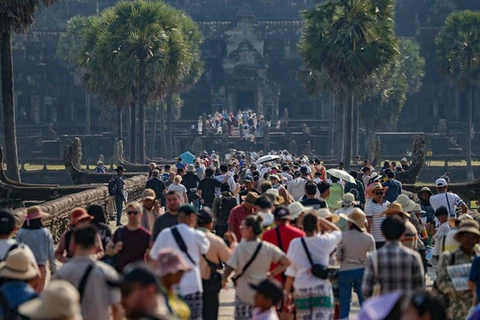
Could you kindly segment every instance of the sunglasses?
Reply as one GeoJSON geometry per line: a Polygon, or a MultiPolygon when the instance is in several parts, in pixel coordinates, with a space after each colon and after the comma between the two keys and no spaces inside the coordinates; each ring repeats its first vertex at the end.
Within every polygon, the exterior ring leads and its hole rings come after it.
{"type": "Polygon", "coordinates": [[[374,194],[377,196],[385,195],[384,194],[384,192],[375,192],[374,194]]]}
{"type": "Polygon", "coordinates": [[[127,210],[127,215],[131,215],[131,214],[135,215],[139,214],[139,211],[137,211],[129,210],[128,212],[127,210]]]}

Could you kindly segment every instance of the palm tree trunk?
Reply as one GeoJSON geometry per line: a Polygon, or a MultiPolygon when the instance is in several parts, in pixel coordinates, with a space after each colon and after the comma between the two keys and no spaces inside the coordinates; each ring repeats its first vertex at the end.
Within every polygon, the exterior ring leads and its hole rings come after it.
{"type": "Polygon", "coordinates": [[[5,154],[7,169],[7,174],[10,179],[20,182],[20,176],[18,168],[18,155],[16,133],[16,124],[14,98],[14,85],[13,64],[11,30],[10,28],[2,34],[0,43],[1,69],[2,91],[3,113],[5,154]]]}
{"type": "Polygon", "coordinates": [[[357,113],[358,108],[358,104],[357,103],[353,109],[352,128],[353,131],[352,136],[352,155],[357,154],[358,154],[358,150],[357,152],[358,146],[358,124],[359,126],[358,119],[358,111],[357,113]]]}
{"type": "Polygon", "coordinates": [[[335,144],[335,119],[336,100],[337,102],[336,94],[332,92],[331,97],[332,95],[330,118],[330,137],[330,156],[334,158],[335,144]]]}
{"type": "Polygon", "coordinates": [[[352,153],[352,138],[353,128],[352,124],[353,120],[354,98],[354,94],[353,89],[350,89],[349,92],[352,101],[346,103],[345,108],[345,126],[346,130],[345,131],[345,150],[344,161],[345,167],[348,171],[350,169],[352,153]]]}
{"type": "Polygon", "coordinates": [[[153,116],[152,121],[153,121],[152,125],[152,129],[151,148],[151,156],[153,160],[155,157],[155,151],[156,137],[157,123],[156,119],[157,113],[157,108],[159,107],[155,104],[153,107],[153,116]]]}
{"type": "Polygon", "coordinates": [[[122,108],[117,106],[117,137],[118,141],[122,141],[123,126],[122,117],[122,108]]]}
{"type": "Polygon", "coordinates": [[[163,158],[167,158],[168,151],[167,150],[167,143],[165,125],[166,125],[165,120],[165,108],[167,107],[168,103],[164,102],[160,107],[161,130],[161,157],[163,158]]]}
{"type": "Polygon", "coordinates": [[[469,100],[467,116],[468,125],[467,125],[466,146],[466,171],[467,169],[466,175],[467,181],[474,181],[474,176],[472,168],[472,159],[471,155],[472,151],[471,152],[472,146],[472,129],[473,103],[473,99],[474,93],[473,84],[471,84],[468,92],[469,96],[468,98],[469,100]]]}
{"type": "Polygon", "coordinates": [[[338,161],[344,161],[345,159],[345,151],[346,127],[346,111],[347,107],[346,106],[348,103],[348,98],[346,94],[345,97],[340,99],[342,103],[341,103],[338,109],[338,119],[340,124],[341,122],[341,131],[338,138],[339,138],[339,149],[337,152],[338,156],[340,160],[338,161]]]}
{"type": "Polygon", "coordinates": [[[173,159],[174,156],[173,153],[173,105],[172,96],[168,94],[167,99],[167,106],[168,126],[168,143],[169,141],[168,150],[168,155],[169,159],[173,159]]]}
{"type": "Polygon", "coordinates": [[[130,109],[130,117],[131,123],[130,128],[131,132],[130,137],[130,162],[135,163],[136,163],[136,144],[137,140],[136,133],[136,99],[132,99],[130,109]]]}
{"type": "Polygon", "coordinates": [[[139,116],[139,158],[141,164],[145,163],[146,154],[145,133],[145,81],[146,69],[145,60],[141,58],[139,62],[139,87],[138,94],[139,116]]]}

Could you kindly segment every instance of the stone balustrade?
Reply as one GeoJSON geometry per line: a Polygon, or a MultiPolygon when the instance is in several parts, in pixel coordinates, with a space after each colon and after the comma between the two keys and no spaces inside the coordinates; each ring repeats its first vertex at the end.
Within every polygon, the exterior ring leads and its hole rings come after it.
{"type": "MultiPolygon", "coordinates": [[[[69,195],[41,204],[40,206],[43,211],[51,215],[44,219],[44,223],[51,231],[55,242],[58,242],[62,233],[67,229],[70,218],[70,214],[71,210],[77,207],[87,208],[89,205],[94,203],[99,204],[103,207],[107,215],[107,220],[115,215],[114,206],[114,199],[109,195],[107,186],[100,186],[96,188],[69,195]]],[[[146,175],[139,175],[125,180],[125,189],[128,194],[128,202],[140,200],[143,193],[147,177],[146,175]]],[[[13,212],[18,216],[23,216],[26,212],[27,208],[19,208],[13,212]]]]}

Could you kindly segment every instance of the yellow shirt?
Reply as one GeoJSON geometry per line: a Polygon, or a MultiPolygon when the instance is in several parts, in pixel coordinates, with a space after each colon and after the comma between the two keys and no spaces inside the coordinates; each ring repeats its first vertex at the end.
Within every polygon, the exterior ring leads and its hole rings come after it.
{"type": "Polygon", "coordinates": [[[191,313],[189,308],[185,301],[180,298],[175,292],[164,289],[166,293],[167,301],[171,309],[176,317],[181,320],[189,320],[190,318],[191,313]]]}

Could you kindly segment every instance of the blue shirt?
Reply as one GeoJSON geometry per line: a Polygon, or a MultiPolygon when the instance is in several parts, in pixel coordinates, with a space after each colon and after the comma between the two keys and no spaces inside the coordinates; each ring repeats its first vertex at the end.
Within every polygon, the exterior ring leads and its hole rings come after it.
{"type": "Polygon", "coordinates": [[[393,203],[401,193],[402,191],[402,184],[397,180],[393,179],[389,179],[381,185],[384,187],[388,187],[388,190],[386,191],[384,199],[391,203],[393,203]]]}
{"type": "Polygon", "coordinates": [[[470,274],[468,279],[476,284],[476,296],[480,298],[480,257],[476,257],[473,262],[471,268],[470,274]]]}
{"type": "MultiPolygon", "coordinates": [[[[6,298],[6,299],[11,309],[16,308],[22,304],[38,296],[35,292],[34,289],[25,282],[21,281],[12,281],[6,283],[0,287],[0,290],[6,298]]],[[[0,316],[3,316],[3,310],[0,304],[0,316]]]]}

